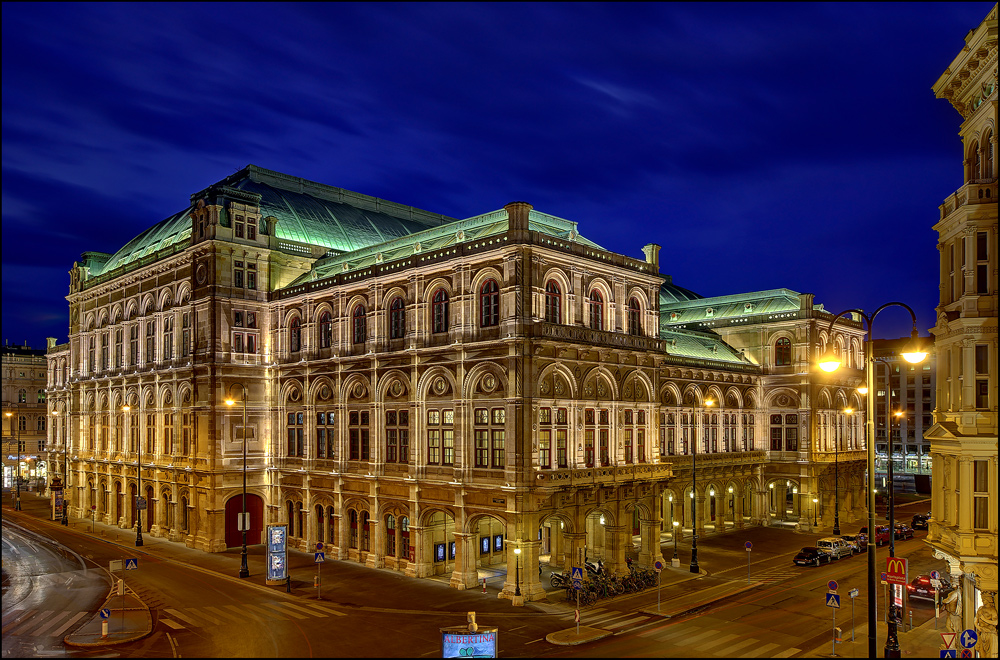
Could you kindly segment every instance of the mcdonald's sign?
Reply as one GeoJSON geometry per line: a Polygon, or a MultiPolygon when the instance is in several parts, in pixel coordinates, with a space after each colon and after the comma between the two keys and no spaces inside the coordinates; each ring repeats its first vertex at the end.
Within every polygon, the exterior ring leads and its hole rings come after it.
{"type": "Polygon", "coordinates": [[[898,557],[886,557],[886,581],[891,584],[906,585],[908,581],[907,578],[907,559],[898,557]]]}

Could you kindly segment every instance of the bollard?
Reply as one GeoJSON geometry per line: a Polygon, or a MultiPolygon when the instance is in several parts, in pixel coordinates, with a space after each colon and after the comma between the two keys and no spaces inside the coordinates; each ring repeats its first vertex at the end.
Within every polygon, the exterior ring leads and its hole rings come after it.
{"type": "Polygon", "coordinates": [[[486,578],[483,578],[482,584],[483,588],[483,593],[486,594],[487,592],[486,588],[487,584],[486,578]]]}
{"type": "Polygon", "coordinates": [[[911,609],[909,612],[909,629],[911,632],[913,628],[912,617],[913,613],[911,609]]]}
{"type": "Polygon", "coordinates": [[[286,593],[290,593],[290,575],[289,575],[287,576],[286,577],[286,593]]]}
{"type": "Polygon", "coordinates": [[[108,636],[108,619],[102,619],[102,638],[107,638],[108,636]]]}

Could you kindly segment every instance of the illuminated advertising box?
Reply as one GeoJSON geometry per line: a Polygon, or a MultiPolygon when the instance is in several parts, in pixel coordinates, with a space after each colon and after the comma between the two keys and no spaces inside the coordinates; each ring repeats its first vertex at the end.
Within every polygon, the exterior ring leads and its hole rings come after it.
{"type": "Polygon", "coordinates": [[[442,658],[497,658],[497,627],[481,627],[475,632],[470,632],[466,626],[454,626],[456,627],[441,628],[442,658]]]}
{"type": "Polygon", "coordinates": [[[283,582],[287,579],[287,524],[267,525],[266,542],[266,584],[277,584],[283,582]]]}

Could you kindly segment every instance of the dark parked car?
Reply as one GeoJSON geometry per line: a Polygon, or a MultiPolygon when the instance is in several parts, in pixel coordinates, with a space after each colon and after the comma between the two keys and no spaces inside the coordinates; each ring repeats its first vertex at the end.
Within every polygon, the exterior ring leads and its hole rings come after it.
{"type": "MultiPolygon", "coordinates": [[[[908,595],[912,598],[921,598],[933,600],[935,590],[928,575],[920,575],[912,580],[907,586],[908,595]]],[[[941,598],[952,592],[956,588],[945,578],[941,576],[940,581],[939,594],[941,598]]]]}
{"type": "MultiPolygon", "coordinates": [[[[890,533],[888,525],[876,525],[874,539],[877,547],[889,542],[890,538],[890,533]]],[[[865,535],[870,540],[872,537],[868,533],[868,527],[866,526],[860,528],[859,533],[865,535]]]]}
{"type": "Polygon", "coordinates": [[[811,565],[818,566],[822,563],[830,564],[832,556],[816,547],[803,547],[801,551],[793,558],[793,563],[802,566],[811,565]]]}
{"type": "Polygon", "coordinates": [[[894,528],[894,532],[896,540],[913,538],[914,532],[910,526],[904,523],[895,523],[894,528]]]}
{"type": "Polygon", "coordinates": [[[915,530],[919,529],[924,530],[928,530],[928,521],[931,514],[927,513],[928,514],[917,514],[913,516],[911,523],[912,528],[915,530]]]}
{"type": "Polygon", "coordinates": [[[867,551],[867,537],[861,533],[857,535],[843,535],[840,537],[849,543],[852,547],[854,555],[867,551]]]}

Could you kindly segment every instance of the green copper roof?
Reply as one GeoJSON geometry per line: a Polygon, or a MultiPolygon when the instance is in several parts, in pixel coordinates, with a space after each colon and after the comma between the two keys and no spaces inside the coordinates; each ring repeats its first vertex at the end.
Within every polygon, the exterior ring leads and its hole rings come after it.
{"type": "MultiPolygon", "coordinates": [[[[692,328],[703,323],[710,323],[717,320],[736,319],[762,315],[772,315],[786,313],[797,313],[800,309],[800,293],[786,289],[777,289],[682,301],[666,300],[661,287],[660,306],[660,328],[662,337],[666,329],[677,326],[692,328]]],[[[823,306],[815,306],[818,310],[823,306]]]]}
{"type": "Polygon", "coordinates": [[[92,268],[90,275],[94,276],[111,271],[118,267],[137,262],[143,257],[153,254],[165,248],[180,244],[185,246],[189,243],[191,231],[190,209],[185,209],[157,223],[128,242],[99,268],[92,268]]]}
{"type": "Polygon", "coordinates": [[[668,355],[733,363],[747,364],[749,362],[739,352],[716,335],[711,333],[684,330],[680,329],[661,329],[660,338],[665,341],[665,350],[668,355]]]}

